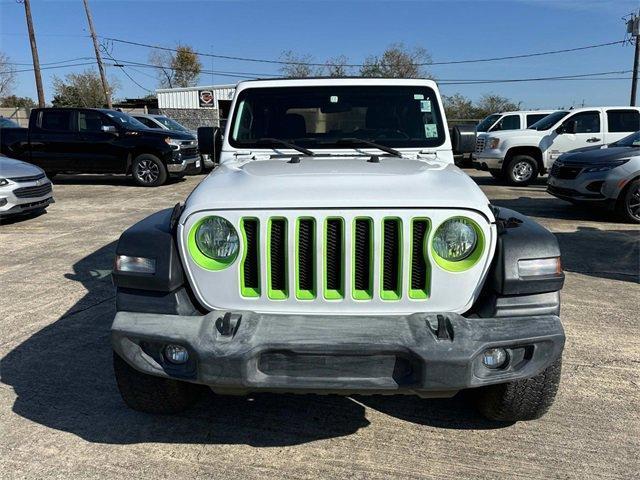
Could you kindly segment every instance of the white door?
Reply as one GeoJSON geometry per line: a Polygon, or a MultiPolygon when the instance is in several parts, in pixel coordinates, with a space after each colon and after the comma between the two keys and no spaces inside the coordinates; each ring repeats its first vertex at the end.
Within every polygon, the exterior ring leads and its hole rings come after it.
{"type": "Polygon", "coordinates": [[[602,145],[605,140],[603,130],[603,124],[601,112],[597,110],[591,111],[583,111],[569,116],[562,122],[561,128],[565,133],[557,133],[555,130],[551,135],[551,144],[548,150],[562,153],[567,152],[578,148],[602,145]]]}
{"type": "Polygon", "coordinates": [[[621,139],[639,130],[640,130],[640,112],[635,109],[612,109],[606,111],[607,122],[607,130],[605,134],[605,142],[609,144],[621,139]]]}

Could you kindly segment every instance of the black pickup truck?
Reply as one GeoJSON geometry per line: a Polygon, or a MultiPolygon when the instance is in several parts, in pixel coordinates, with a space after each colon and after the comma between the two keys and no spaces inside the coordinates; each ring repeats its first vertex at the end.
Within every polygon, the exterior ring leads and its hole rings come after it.
{"type": "Polygon", "coordinates": [[[115,110],[75,108],[32,109],[28,128],[4,128],[0,130],[0,153],[9,157],[25,161],[41,167],[50,178],[58,173],[110,173],[131,174],[138,185],[151,187],[162,185],[170,177],[178,177],[200,170],[200,158],[196,139],[188,134],[172,131],[160,132],[151,130],[129,115],[115,110]]]}

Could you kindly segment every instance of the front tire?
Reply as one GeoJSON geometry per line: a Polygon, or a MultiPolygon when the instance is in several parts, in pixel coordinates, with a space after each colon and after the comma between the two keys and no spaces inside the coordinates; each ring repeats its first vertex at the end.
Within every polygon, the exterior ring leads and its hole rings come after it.
{"type": "Polygon", "coordinates": [[[512,422],[538,419],[547,412],[553,403],[558,389],[561,375],[561,357],[539,374],[534,377],[507,383],[478,388],[476,392],[476,405],[479,411],[487,418],[491,420],[512,422]]]}
{"type": "Polygon", "coordinates": [[[162,185],[166,182],[168,175],[166,168],[160,159],[153,155],[149,154],[142,154],[135,158],[132,167],[132,173],[134,181],[140,186],[149,187],[154,187],[162,185]]]}
{"type": "Polygon", "coordinates": [[[537,162],[533,157],[526,155],[515,155],[509,162],[506,168],[505,175],[510,185],[519,186],[526,186],[536,179],[539,171],[537,162]]]}
{"type": "Polygon", "coordinates": [[[198,385],[165,378],[157,377],[141,373],[133,368],[114,352],[113,357],[113,367],[118,388],[123,400],[128,407],[141,412],[156,414],[173,414],[183,411],[195,403],[202,392],[202,388],[198,385]]]}
{"type": "Polygon", "coordinates": [[[640,179],[636,179],[628,184],[620,196],[616,206],[617,212],[624,221],[632,223],[640,223],[640,179]]]}

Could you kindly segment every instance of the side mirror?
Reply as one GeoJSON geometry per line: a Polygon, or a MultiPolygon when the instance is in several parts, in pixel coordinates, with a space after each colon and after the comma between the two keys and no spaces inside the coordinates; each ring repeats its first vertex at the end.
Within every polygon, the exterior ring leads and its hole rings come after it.
{"type": "Polygon", "coordinates": [[[450,132],[452,145],[453,154],[463,154],[472,153],[475,151],[476,139],[476,132],[475,125],[463,124],[461,125],[456,125],[452,127],[450,132]]]}
{"type": "Polygon", "coordinates": [[[101,131],[108,133],[117,134],[118,132],[116,127],[112,125],[105,125],[101,126],[101,131]]]}
{"type": "Polygon", "coordinates": [[[212,161],[215,163],[219,163],[219,159],[222,148],[222,136],[220,128],[216,127],[199,127],[197,131],[199,153],[211,155],[212,161]]]}

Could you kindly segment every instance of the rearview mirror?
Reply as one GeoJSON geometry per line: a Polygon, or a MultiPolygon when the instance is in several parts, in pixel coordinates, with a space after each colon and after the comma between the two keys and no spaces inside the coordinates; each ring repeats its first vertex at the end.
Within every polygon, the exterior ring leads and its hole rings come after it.
{"type": "Polygon", "coordinates": [[[115,134],[117,133],[117,129],[115,126],[111,125],[103,125],[102,127],[101,125],[101,130],[106,133],[110,133],[115,134]]]}
{"type": "Polygon", "coordinates": [[[219,163],[219,159],[222,147],[222,136],[220,128],[216,127],[199,127],[197,131],[198,143],[198,147],[201,154],[206,154],[211,155],[211,158],[214,163],[219,163]]]}

